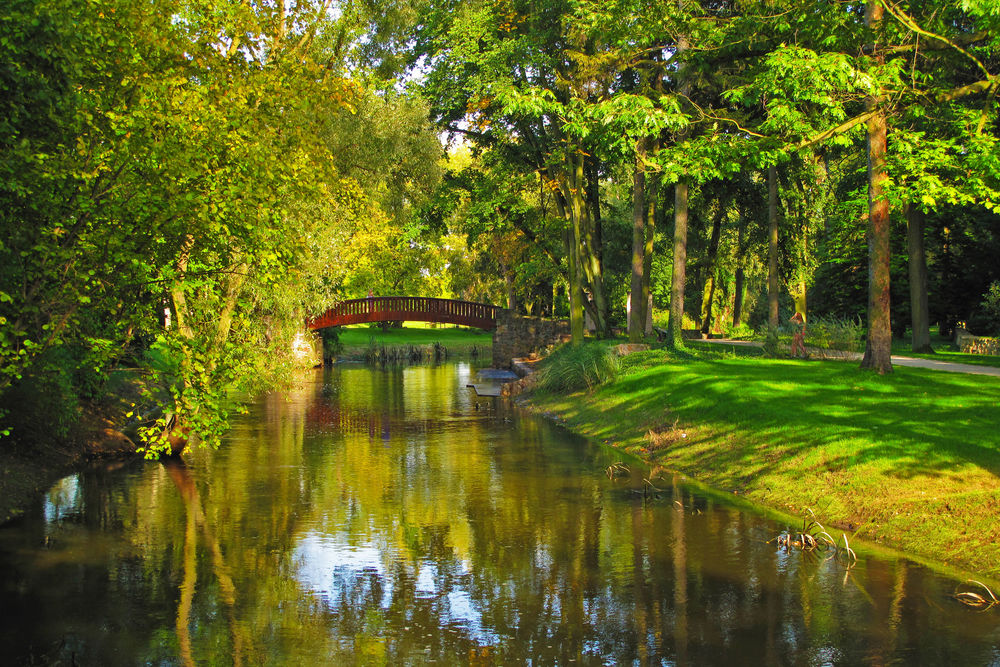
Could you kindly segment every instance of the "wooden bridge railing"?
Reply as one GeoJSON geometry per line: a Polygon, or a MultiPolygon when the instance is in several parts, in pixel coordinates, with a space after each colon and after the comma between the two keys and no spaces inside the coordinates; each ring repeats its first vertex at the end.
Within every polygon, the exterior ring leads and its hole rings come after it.
{"type": "Polygon", "coordinates": [[[496,329],[496,319],[501,307],[487,304],[429,297],[390,296],[355,299],[342,301],[308,323],[310,330],[349,324],[389,321],[422,321],[457,324],[491,330],[496,329]]]}

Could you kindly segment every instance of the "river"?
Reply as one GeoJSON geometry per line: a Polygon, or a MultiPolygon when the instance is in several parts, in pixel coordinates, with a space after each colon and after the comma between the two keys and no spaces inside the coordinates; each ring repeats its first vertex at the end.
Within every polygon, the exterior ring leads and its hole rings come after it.
{"type": "Polygon", "coordinates": [[[976,611],[953,598],[957,582],[910,561],[860,552],[856,566],[778,546],[772,540],[789,527],[737,508],[723,496],[703,496],[675,476],[653,478],[632,461],[627,474],[609,477],[605,470],[623,457],[499,399],[475,399],[466,387],[477,369],[460,363],[379,370],[349,364],[305,375],[293,389],[251,405],[218,451],[194,451],[183,466],[139,462],[91,469],[61,480],[23,518],[0,529],[0,642],[5,664],[154,665],[520,664],[837,665],[878,664],[1000,665],[1000,609],[976,611]]]}

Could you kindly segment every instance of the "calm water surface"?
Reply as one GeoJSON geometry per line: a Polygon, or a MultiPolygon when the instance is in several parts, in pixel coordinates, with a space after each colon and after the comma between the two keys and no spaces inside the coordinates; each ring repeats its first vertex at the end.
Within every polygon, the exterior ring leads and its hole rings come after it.
{"type": "Polygon", "coordinates": [[[270,397],[253,407],[218,452],[196,452],[184,467],[154,463],[88,471],[63,480],[20,522],[0,529],[0,662],[7,664],[158,665],[211,664],[323,665],[332,664],[757,664],[832,665],[881,664],[1000,665],[1000,611],[976,612],[951,599],[956,583],[909,562],[864,556],[850,573],[836,563],[783,551],[766,542],[787,528],[691,491],[678,479],[660,478],[658,497],[643,497],[642,471],[611,481],[604,472],[621,455],[586,443],[555,426],[491,399],[475,401],[465,386],[476,370],[465,364],[381,370],[350,366],[312,374],[287,395],[270,397]]]}

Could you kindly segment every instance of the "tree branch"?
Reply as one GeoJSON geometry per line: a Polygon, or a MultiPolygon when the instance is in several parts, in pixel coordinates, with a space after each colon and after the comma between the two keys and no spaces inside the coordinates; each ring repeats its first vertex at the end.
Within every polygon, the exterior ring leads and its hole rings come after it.
{"type": "MultiPolygon", "coordinates": [[[[932,95],[931,99],[937,103],[945,103],[982,92],[988,92],[1000,86],[1000,76],[990,75],[985,79],[963,86],[932,95]]],[[[852,118],[835,127],[827,129],[803,140],[794,145],[795,149],[805,148],[821,142],[833,136],[846,132],[860,124],[866,123],[876,112],[871,110],[852,118]]]]}
{"type": "Polygon", "coordinates": [[[991,78],[992,75],[980,60],[957,44],[942,36],[924,29],[919,26],[914,19],[897,6],[891,4],[886,0],[879,0],[880,4],[901,23],[909,29],[918,34],[947,45],[968,58],[985,74],[987,78],[991,78]]]}
{"type": "Polygon", "coordinates": [[[794,148],[799,149],[806,148],[816,144],[820,143],[833,136],[844,133],[852,129],[858,125],[866,123],[876,112],[874,111],[865,111],[867,112],[854,117],[835,127],[822,131],[795,144],[794,148]]]}

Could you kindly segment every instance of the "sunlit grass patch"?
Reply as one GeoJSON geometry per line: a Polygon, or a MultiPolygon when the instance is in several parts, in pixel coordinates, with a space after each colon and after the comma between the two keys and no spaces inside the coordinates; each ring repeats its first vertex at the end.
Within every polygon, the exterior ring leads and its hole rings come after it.
{"type": "Polygon", "coordinates": [[[364,356],[365,350],[372,346],[391,348],[431,345],[438,343],[444,346],[451,355],[466,355],[474,348],[488,356],[492,351],[492,334],[481,330],[464,327],[440,326],[435,328],[423,323],[412,323],[400,328],[383,329],[366,325],[347,326],[339,328],[339,341],[342,346],[344,356],[364,356]]]}
{"type": "Polygon", "coordinates": [[[899,546],[929,558],[963,566],[1000,577],[1000,484],[1000,379],[899,367],[892,375],[880,376],[844,362],[776,360],[700,352],[681,355],[654,350],[624,358],[619,378],[589,394],[559,395],[536,398],[542,408],[560,413],[570,427],[725,490],[791,513],[811,506],[827,526],[859,530],[866,538],[899,546]]]}

